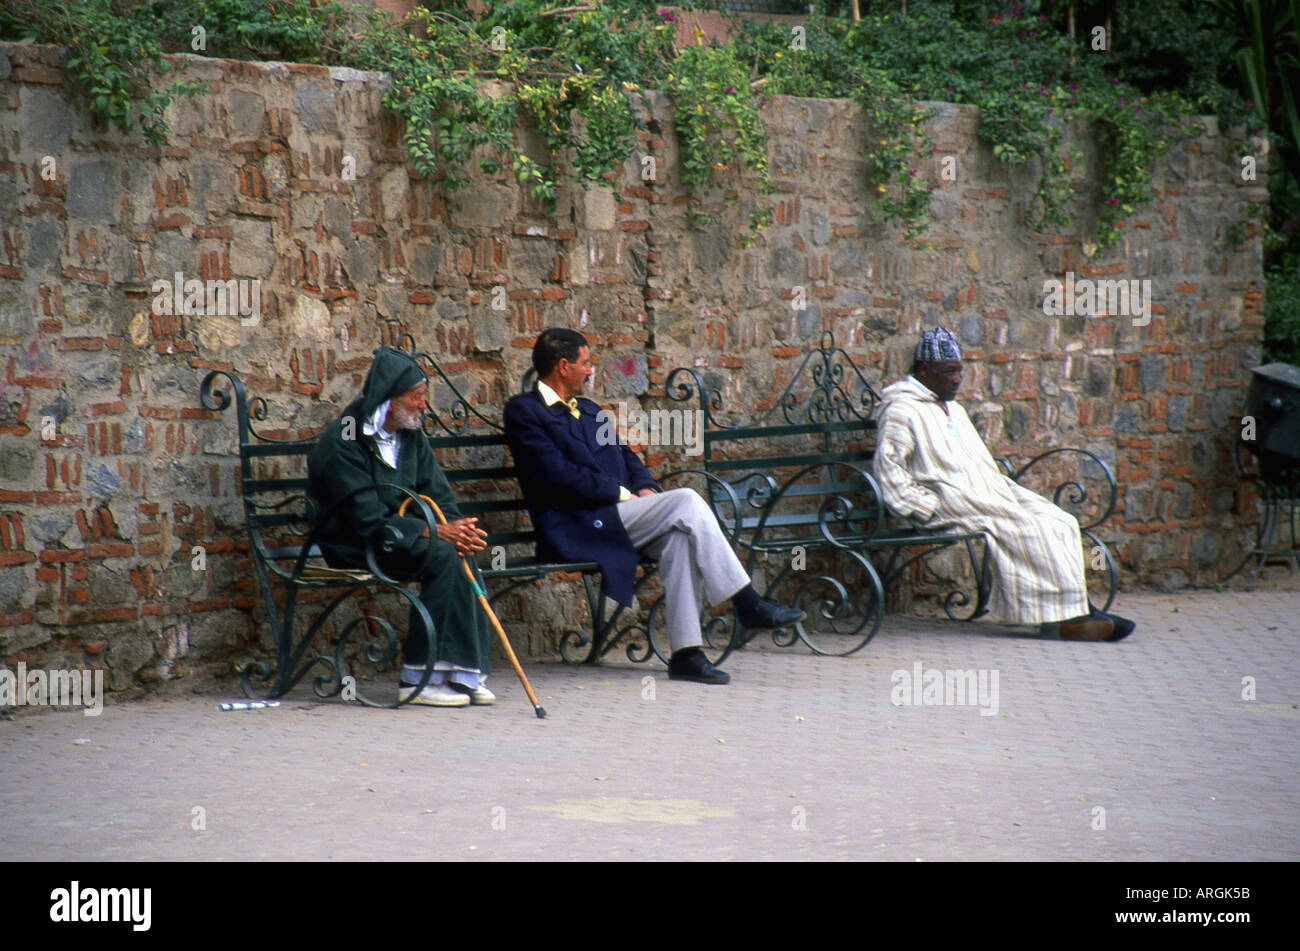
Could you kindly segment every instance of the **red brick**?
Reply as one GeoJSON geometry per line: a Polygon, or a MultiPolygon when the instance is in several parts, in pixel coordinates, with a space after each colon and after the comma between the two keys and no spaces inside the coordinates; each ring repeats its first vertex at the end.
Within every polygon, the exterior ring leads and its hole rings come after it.
{"type": "Polygon", "coordinates": [[[87,557],[93,558],[124,557],[134,555],[135,551],[132,545],[128,543],[106,543],[102,544],[89,544],[86,549],[87,557]]]}
{"type": "Polygon", "coordinates": [[[104,284],[108,284],[108,273],[102,270],[64,266],[62,273],[66,279],[104,284]]]}
{"type": "Polygon", "coordinates": [[[133,607],[106,607],[96,609],[90,612],[91,618],[95,621],[132,620],[139,617],[138,609],[133,607]]]}
{"type": "Polygon", "coordinates": [[[177,408],[172,407],[160,407],[142,406],[139,411],[140,415],[148,418],[167,419],[175,419],[179,416],[177,408]]]}
{"type": "Polygon", "coordinates": [[[125,412],[127,407],[124,402],[119,401],[108,403],[98,403],[87,406],[86,415],[93,416],[104,415],[125,412]]]}
{"type": "Polygon", "coordinates": [[[26,66],[14,70],[13,75],[15,81],[46,84],[59,85],[64,85],[64,75],[63,70],[40,66],[26,66]]]}
{"type": "Polygon", "coordinates": [[[45,564],[71,562],[79,562],[85,557],[85,551],[80,549],[73,549],[71,550],[49,550],[43,551],[40,555],[40,561],[45,564]]]}
{"type": "Polygon", "coordinates": [[[9,551],[5,552],[0,552],[0,567],[9,567],[29,563],[36,560],[35,554],[27,551],[9,551]]]}

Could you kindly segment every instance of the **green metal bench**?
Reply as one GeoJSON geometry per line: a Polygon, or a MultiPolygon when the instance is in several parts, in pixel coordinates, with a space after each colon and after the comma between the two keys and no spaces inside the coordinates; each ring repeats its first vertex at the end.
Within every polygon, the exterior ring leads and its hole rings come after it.
{"type": "MultiPolygon", "coordinates": [[[[241,491],[253,573],[271,635],[274,661],[256,660],[241,669],[241,686],[246,696],[280,697],[319,667],[312,689],[320,697],[344,696],[372,706],[400,706],[392,673],[401,654],[397,631],[376,603],[376,595],[387,592],[408,603],[433,630],[426,609],[405,583],[383,574],[374,551],[367,550],[368,571],[328,567],[313,537],[318,514],[307,494],[306,458],[317,437],[291,438],[281,431],[259,431],[254,424],[266,420],[269,408],[265,398],[248,396],[243,382],[234,371],[214,370],[202,378],[200,398],[204,409],[220,411],[236,407],[241,491]],[[346,619],[336,611],[355,598],[360,609],[346,619]],[[319,602],[325,606],[306,624],[304,613],[319,602]],[[332,620],[342,627],[332,639],[323,635],[332,620]]],[[[596,562],[549,562],[535,558],[535,541],[500,423],[482,414],[428,354],[418,351],[412,338],[405,334],[398,344],[424,366],[431,385],[423,430],[454,488],[463,514],[478,517],[488,536],[481,569],[493,603],[536,580],[570,573],[582,581],[592,625],[590,636],[573,629],[562,636],[560,650],[565,661],[595,663],[621,644],[630,660],[640,663],[655,655],[666,663],[669,655],[656,636],[663,597],[655,601],[644,624],[628,617],[627,608],[605,599],[596,562]]],[[[715,617],[707,622],[705,651],[720,664],[730,641],[729,629],[715,617]]],[[[644,562],[635,589],[640,596],[656,573],[654,562],[644,562]]],[[[413,493],[403,489],[434,532],[435,519],[429,507],[413,493]]],[[[434,660],[432,652],[420,686],[430,675],[434,660]]]]}
{"type": "MultiPolygon", "coordinates": [[[[964,546],[974,577],[974,596],[959,588],[947,594],[943,607],[950,618],[969,605],[968,621],[986,614],[991,587],[987,543],[983,532],[933,532],[888,514],[871,470],[879,397],[850,355],[826,332],[817,348],[807,351],[792,378],[770,407],[747,423],[724,422],[720,387],[709,385],[698,370],[686,366],[672,371],[664,383],[669,400],[697,404],[703,427],[702,468],[681,471],[708,477],[707,497],[736,544],[747,551],[747,568],[752,576],[760,564],[779,558],[780,568],[766,586],[767,595],[806,609],[808,617],[791,631],[772,635],[778,647],[801,641],[816,653],[842,655],[862,649],[879,631],[884,611],[884,594],[915,562],[950,547],[964,546]],[[819,555],[824,568],[810,572],[807,557],[819,555]],[[870,556],[886,554],[889,560],[879,569],[870,556]]],[[[1113,601],[1118,576],[1109,549],[1092,531],[1114,511],[1118,491],[1112,472],[1102,460],[1087,450],[1063,448],[1041,453],[1016,470],[1005,459],[1000,462],[1016,482],[1037,465],[1051,469],[1056,462],[1072,456],[1085,474],[1067,474],[1056,486],[1051,499],[1079,516],[1083,536],[1090,544],[1090,566],[1106,570],[1107,595],[1103,610],[1113,601]]]]}
{"type": "MultiPolygon", "coordinates": [[[[235,405],[238,431],[240,486],[253,572],[272,637],[274,664],[259,659],[241,669],[241,686],[245,695],[272,698],[284,695],[314,669],[321,668],[312,685],[320,697],[342,696],[371,706],[400,707],[394,678],[384,678],[383,671],[394,668],[400,649],[396,629],[378,609],[373,596],[384,591],[406,601],[434,629],[423,603],[401,582],[386,575],[377,564],[377,553],[367,544],[368,570],[332,568],[325,563],[314,536],[322,515],[308,496],[307,457],[317,438],[286,438],[283,433],[259,432],[253,425],[268,418],[268,403],[260,396],[248,398],[243,381],[233,371],[215,370],[206,374],[199,389],[202,407],[220,412],[235,405]],[[328,621],[341,625],[331,649],[324,635],[328,621]],[[323,602],[323,607],[299,633],[306,610],[323,602]],[[355,598],[358,608],[350,618],[335,612],[355,598]]],[[[436,524],[430,508],[413,493],[399,488],[416,502],[431,531],[436,524]]],[[[431,651],[419,687],[423,687],[433,670],[434,655],[431,651]]],[[[349,494],[334,506],[342,506],[368,487],[349,494]]]]}

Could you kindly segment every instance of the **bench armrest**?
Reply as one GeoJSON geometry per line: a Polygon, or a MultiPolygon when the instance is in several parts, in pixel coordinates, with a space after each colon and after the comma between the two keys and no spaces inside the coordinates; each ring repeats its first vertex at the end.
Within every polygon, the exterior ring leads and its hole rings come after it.
{"type": "MultiPolygon", "coordinates": [[[[318,543],[317,535],[321,527],[342,507],[361,493],[373,491],[380,486],[397,491],[415,503],[429,530],[431,543],[423,561],[412,569],[418,574],[424,574],[431,563],[433,555],[433,544],[437,539],[437,523],[430,506],[413,490],[392,483],[377,483],[368,486],[358,487],[337,500],[327,509],[317,515],[314,525],[295,563],[294,570],[288,581],[294,584],[298,582],[308,554],[318,543]]],[[[386,526],[380,531],[379,552],[375,551],[375,539],[367,537],[365,556],[368,570],[384,583],[398,587],[402,582],[388,576],[378,565],[377,554],[392,552],[396,539],[389,537],[390,527],[386,526]]]]}
{"type": "MultiPolygon", "coordinates": [[[[1109,466],[1095,454],[1086,450],[1070,447],[1064,447],[1043,452],[1015,471],[1007,460],[999,460],[1007,471],[1008,476],[1015,482],[1020,483],[1022,476],[1033,467],[1049,457],[1064,454],[1074,454],[1085,457],[1085,467],[1089,461],[1100,471],[1100,476],[1091,476],[1105,481],[1105,487],[1101,514],[1092,521],[1085,524],[1081,519],[1081,530],[1089,530],[1106,521],[1113,513],[1117,504],[1117,483],[1109,466]]],[[[1088,488],[1080,481],[1072,479],[1061,483],[1052,490],[1050,497],[1054,503],[1063,508],[1062,498],[1069,489],[1069,494],[1066,500],[1070,506],[1081,506],[1089,501],[1088,488]]]]}
{"type": "Polygon", "coordinates": [[[755,528],[754,543],[758,545],[769,526],[769,520],[776,515],[783,499],[795,497],[791,491],[797,482],[809,473],[824,469],[834,473],[834,481],[828,485],[817,511],[817,528],[831,546],[846,550],[868,547],[885,522],[886,510],[878,485],[871,472],[850,461],[817,462],[806,466],[788,478],[773,494],[755,528]],[[865,506],[858,503],[848,492],[866,497],[865,506]],[[847,542],[841,535],[864,536],[847,542]],[[847,478],[836,470],[847,470],[847,478]]]}

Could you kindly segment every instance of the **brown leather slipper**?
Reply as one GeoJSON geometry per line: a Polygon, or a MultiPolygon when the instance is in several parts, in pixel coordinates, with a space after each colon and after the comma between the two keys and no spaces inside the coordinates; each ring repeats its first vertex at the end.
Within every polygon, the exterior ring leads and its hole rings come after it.
{"type": "Polygon", "coordinates": [[[1042,633],[1045,638],[1080,641],[1102,641],[1114,634],[1115,626],[1110,620],[1101,618],[1082,617],[1043,626],[1042,633]]]}

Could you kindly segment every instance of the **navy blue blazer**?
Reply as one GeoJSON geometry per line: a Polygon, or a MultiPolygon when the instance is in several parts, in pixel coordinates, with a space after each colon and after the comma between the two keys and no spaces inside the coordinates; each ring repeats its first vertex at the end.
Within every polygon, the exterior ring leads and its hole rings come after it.
{"type": "Polygon", "coordinates": [[[606,594],[625,606],[631,606],[638,556],[617,513],[620,484],[634,493],[643,488],[659,487],[635,453],[619,441],[603,446],[597,441],[599,405],[588,399],[578,398],[580,416],[576,420],[563,402],[547,406],[534,385],[533,391],[512,397],[503,411],[505,432],[518,472],[518,478],[538,539],[538,558],[570,561],[595,561],[600,565],[606,594]]]}

